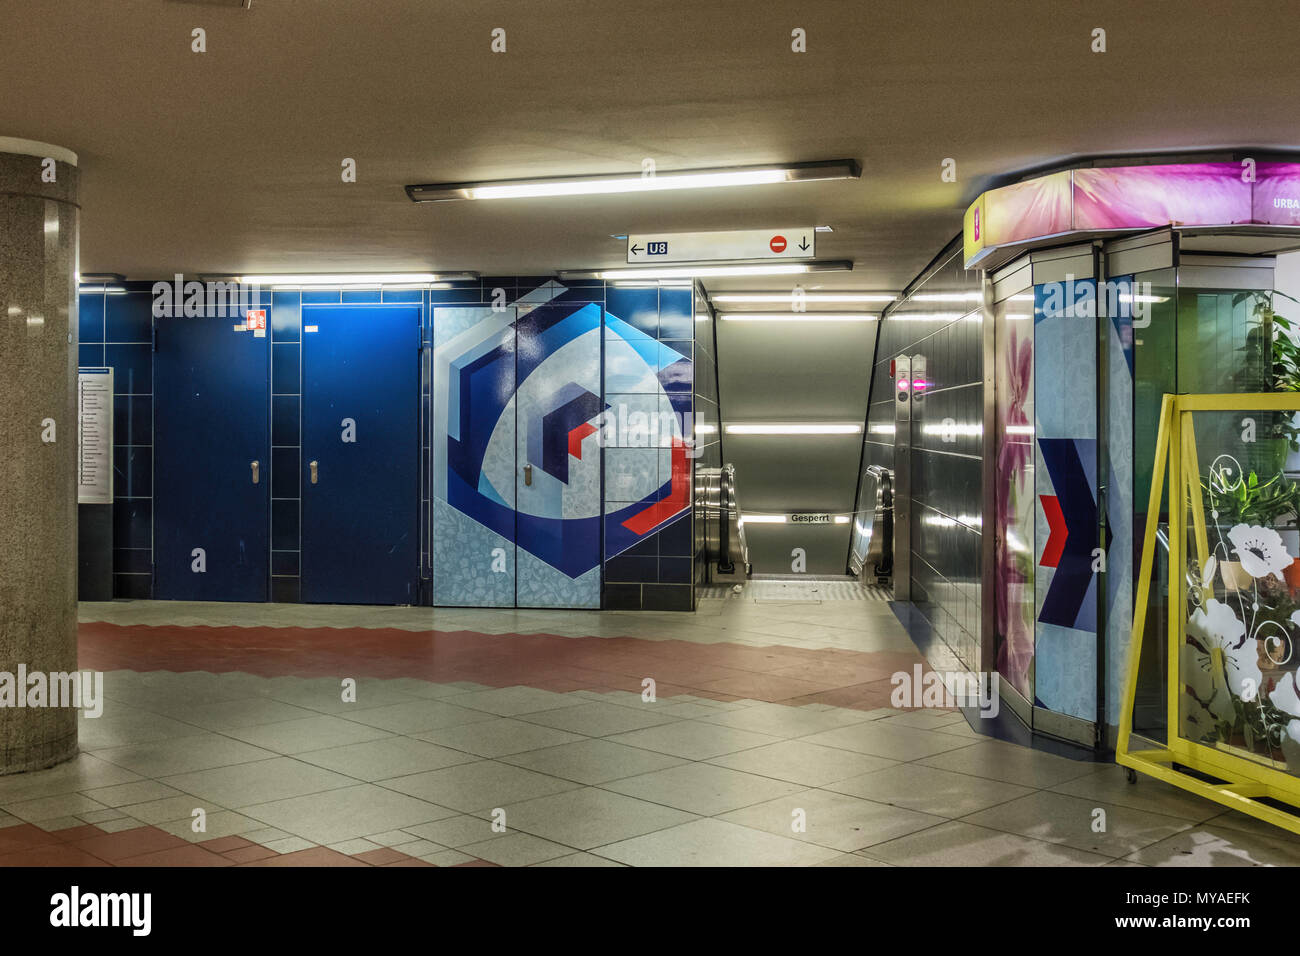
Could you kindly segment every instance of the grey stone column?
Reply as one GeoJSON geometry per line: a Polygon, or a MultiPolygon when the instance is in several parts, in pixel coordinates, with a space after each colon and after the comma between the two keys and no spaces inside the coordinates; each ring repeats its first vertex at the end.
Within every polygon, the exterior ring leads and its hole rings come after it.
{"type": "MultiPolygon", "coordinates": [[[[72,672],[77,665],[77,520],[76,481],[78,453],[77,368],[78,175],[76,156],[67,149],[0,136],[0,671],[17,676],[21,664],[29,672],[72,672]],[[54,420],[53,442],[48,422],[54,420]]],[[[77,751],[77,711],[70,708],[0,706],[0,774],[40,769],[73,757],[77,751]]]]}

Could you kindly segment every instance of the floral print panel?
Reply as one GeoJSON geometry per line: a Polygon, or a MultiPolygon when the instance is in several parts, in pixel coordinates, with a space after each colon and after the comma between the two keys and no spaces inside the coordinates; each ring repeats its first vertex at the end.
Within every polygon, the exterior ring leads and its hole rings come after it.
{"type": "Polygon", "coordinates": [[[1242,468],[1236,456],[1219,455],[1201,479],[1209,553],[1198,567],[1195,543],[1189,543],[1186,634],[1178,660],[1182,689],[1179,708],[1181,736],[1188,740],[1234,751],[1300,775],[1300,690],[1297,686],[1297,640],[1300,636],[1300,537],[1296,530],[1295,503],[1300,491],[1281,471],[1264,477],[1242,468]]]}

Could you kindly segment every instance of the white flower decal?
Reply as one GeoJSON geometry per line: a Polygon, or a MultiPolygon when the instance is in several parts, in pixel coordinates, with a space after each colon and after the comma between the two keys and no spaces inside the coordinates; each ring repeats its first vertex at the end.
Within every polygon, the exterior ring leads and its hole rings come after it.
{"type": "Polygon", "coordinates": [[[1236,718],[1233,698],[1253,693],[1262,683],[1262,674],[1258,666],[1257,639],[1246,637],[1246,629],[1229,604],[1210,598],[1203,609],[1198,607],[1188,622],[1187,632],[1192,641],[1183,645],[1180,656],[1180,670],[1182,681],[1190,693],[1183,696],[1183,734],[1193,740],[1200,740],[1214,723],[1233,722],[1236,718]]]}
{"type": "Polygon", "coordinates": [[[1300,697],[1297,693],[1295,673],[1289,673],[1269,695],[1270,702],[1287,716],[1291,718],[1285,726],[1281,744],[1284,758],[1289,768],[1297,766],[1300,762],[1300,697]]]}
{"type": "Polygon", "coordinates": [[[1254,578],[1263,578],[1273,574],[1280,575],[1292,562],[1292,558],[1287,552],[1278,531],[1270,528],[1237,524],[1227,534],[1233,546],[1232,550],[1237,556],[1244,570],[1254,578]]]}

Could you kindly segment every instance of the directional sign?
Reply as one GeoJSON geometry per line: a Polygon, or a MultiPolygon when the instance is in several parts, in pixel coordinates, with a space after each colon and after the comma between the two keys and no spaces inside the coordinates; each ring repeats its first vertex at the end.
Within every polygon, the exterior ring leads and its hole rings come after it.
{"type": "Polygon", "coordinates": [[[807,259],[815,257],[815,229],[811,226],[754,230],[684,233],[627,235],[627,262],[643,264],[758,259],[807,259]]]}

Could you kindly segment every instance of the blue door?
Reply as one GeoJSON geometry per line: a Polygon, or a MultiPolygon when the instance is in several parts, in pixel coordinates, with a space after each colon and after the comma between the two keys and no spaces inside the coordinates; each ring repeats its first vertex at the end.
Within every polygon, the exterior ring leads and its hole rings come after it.
{"type": "Polygon", "coordinates": [[[155,360],[154,521],[155,597],[176,600],[262,602],[269,597],[269,362],[268,339],[236,328],[241,322],[234,317],[160,318],[157,323],[155,360]]]}
{"type": "Polygon", "coordinates": [[[303,305],[302,520],[302,601],[309,603],[337,603],[407,605],[417,603],[418,561],[420,353],[420,305],[303,305]]]}
{"type": "Polygon", "coordinates": [[[599,608],[601,588],[601,481],[602,463],[599,430],[602,412],[601,349],[602,309],[599,304],[546,303],[519,317],[515,324],[517,339],[515,398],[516,604],[521,607],[599,608]]]}

